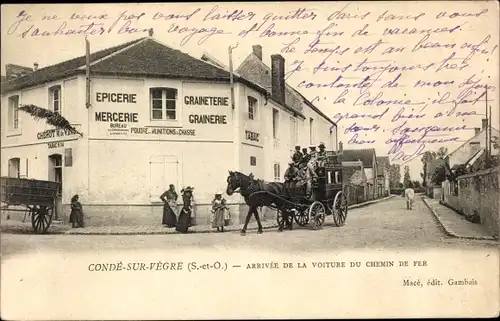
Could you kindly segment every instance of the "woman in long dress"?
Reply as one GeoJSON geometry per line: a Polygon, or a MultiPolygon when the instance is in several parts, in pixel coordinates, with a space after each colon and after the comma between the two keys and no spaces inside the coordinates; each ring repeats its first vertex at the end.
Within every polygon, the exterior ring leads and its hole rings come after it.
{"type": "Polygon", "coordinates": [[[178,221],[176,227],[176,231],[183,233],[187,232],[190,225],[190,221],[192,210],[191,202],[193,197],[192,193],[193,189],[189,186],[181,190],[181,193],[183,201],[183,206],[179,215],[178,221]]]}
{"type": "Polygon", "coordinates": [[[169,189],[163,193],[160,197],[164,204],[163,211],[163,215],[162,224],[166,227],[175,227],[177,223],[176,211],[177,205],[178,194],[176,193],[174,185],[170,183],[169,189]]]}
{"type": "Polygon", "coordinates": [[[77,227],[83,228],[84,226],[83,209],[81,204],[79,201],[79,197],[78,195],[74,195],[71,199],[71,212],[69,222],[72,223],[72,228],[79,228],[77,227]]]}
{"type": "Polygon", "coordinates": [[[225,219],[225,214],[227,210],[226,201],[226,200],[222,198],[222,193],[219,192],[215,194],[215,198],[212,202],[212,212],[214,216],[213,222],[212,224],[212,228],[217,228],[218,233],[219,232],[223,232],[224,231],[225,219]]]}

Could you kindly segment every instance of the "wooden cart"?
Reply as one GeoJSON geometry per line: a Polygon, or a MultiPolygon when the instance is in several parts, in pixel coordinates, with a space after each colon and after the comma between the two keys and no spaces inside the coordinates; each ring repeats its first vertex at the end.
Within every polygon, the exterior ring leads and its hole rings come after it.
{"type": "Polygon", "coordinates": [[[36,232],[41,234],[46,233],[51,224],[54,211],[56,197],[60,187],[60,183],[56,182],[30,179],[7,177],[0,177],[0,200],[2,203],[2,210],[15,211],[19,211],[27,213],[31,216],[32,227],[36,232]],[[26,209],[11,209],[12,206],[24,206],[26,209]]]}

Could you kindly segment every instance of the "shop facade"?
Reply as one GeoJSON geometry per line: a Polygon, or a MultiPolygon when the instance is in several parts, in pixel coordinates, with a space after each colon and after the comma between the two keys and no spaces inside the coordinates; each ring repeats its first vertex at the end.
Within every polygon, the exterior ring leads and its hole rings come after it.
{"type": "MultiPolygon", "coordinates": [[[[329,120],[311,110],[297,111],[284,103],[285,97],[276,92],[283,83],[284,60],[279,66],[282,70],[274,82],[278,88],[270,93],[249,81],[235,79],[233,105],[229,77],[205,77],[197,79],[191,75],[158,74],[158,70],[134,72],[137,64],[133,59],[135,49],[147,55],[149,47],[156,51],[163,45],[151,38],[144,38],[120,49],[118,53],[99,59],[91,68],[90,107],[86,106],[86,78],[79,65],[74,74],[44,82],[14,80],[2,93],[2,137],[2,175],[61,181],[61,188],[59,217],[65,219],[69,216],[70,199],[75,194],[79,194],[90,225],[118,224],[124,225],[151,224],[161,221],[162,206],[159,197],[172,183],[178,192],[188,185],[194,187],[195,224],[208,224],[211,202],[215,192],[225,190],[228,170],[237,170],[267,180],[282,180],[294,145],[308,146],[312,135],[331,149],[336,146],[336,129],[329,120]],[[17,109],[21,105],[32,104],[61,113],[82,135],[74,135],[46,124],[43,120],[37,121],[17,109]],[[132,71],[121,73],[106,69],[106,64],[117,65],[112,59],[121,59],[120,54],[125,55],[130,64],[121,67],[132,71]]],[[[239,224],[246,209],[238,195],[226,197],[231,205],[232,224],[239,224]]],[[[192,57],[194,68],[206,68],[223,75],[228,72],[192,57]]],[[[36,80],[40,69],[27,76],[36,80]]],[[[164,54],[174,54],[178,51],[164,49],[164,54]]]]}

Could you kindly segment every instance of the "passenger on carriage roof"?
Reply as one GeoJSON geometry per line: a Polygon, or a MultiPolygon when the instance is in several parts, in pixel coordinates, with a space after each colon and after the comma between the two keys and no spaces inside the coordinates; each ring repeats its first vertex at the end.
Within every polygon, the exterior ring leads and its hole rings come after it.
{"type": "Polygon", "coordinates": [[[321,142],[318,147],[319,147],[320,151],[319,149],[318,156],[326,156],[326,152],[325,148],[326,148],[323,142],[321,142]]]}

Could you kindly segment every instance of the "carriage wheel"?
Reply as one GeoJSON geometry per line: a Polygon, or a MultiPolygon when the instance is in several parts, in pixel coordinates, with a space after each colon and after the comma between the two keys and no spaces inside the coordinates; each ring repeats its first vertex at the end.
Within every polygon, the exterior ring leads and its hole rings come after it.
{"type": "Polygon", "coordinates": [[[281,210],[277,210],[277,223],[280,231],[286,228],[292,224],[293,224],[293,214],[289,211],[286,210],[284,211],[289,213],[289,214],[286,221],[285,222],[285,218],[283,215],[283,211],[281,210]]]}
{"type": "Polygon", "coordinates": [[[333,211],[332,211],[334,222],[337,227],[339,227],[344,225],[346,220],[348,209],[348,204],[346,194],[341,191],[336,194],[336,195],[333,203],[334,207],[333,211]]]}
{"type": "Polygon", "coordinates": [[[315,201],[309,208],[309,215],[312,228],[315,230],[319,229],[323,224],[324,222],[326,213],[324,205],[320,202],[319,201],[315,201]]]}
{"type": "Polygon", "coordinates": [[[309,216],[307,212],[302,210],[296,210],[294,217],[295,222],[300,226],[303,227],[309,222],[309,216]]]}
{"type": "Polygon", "coordinates": [[[31,221],[33,229],[38,233],[42,234],[46,233],[52,222],[53,208],[50,209],[45,206],[41,206],[39,207],[35,206],[31,211],[31,221]]]}

